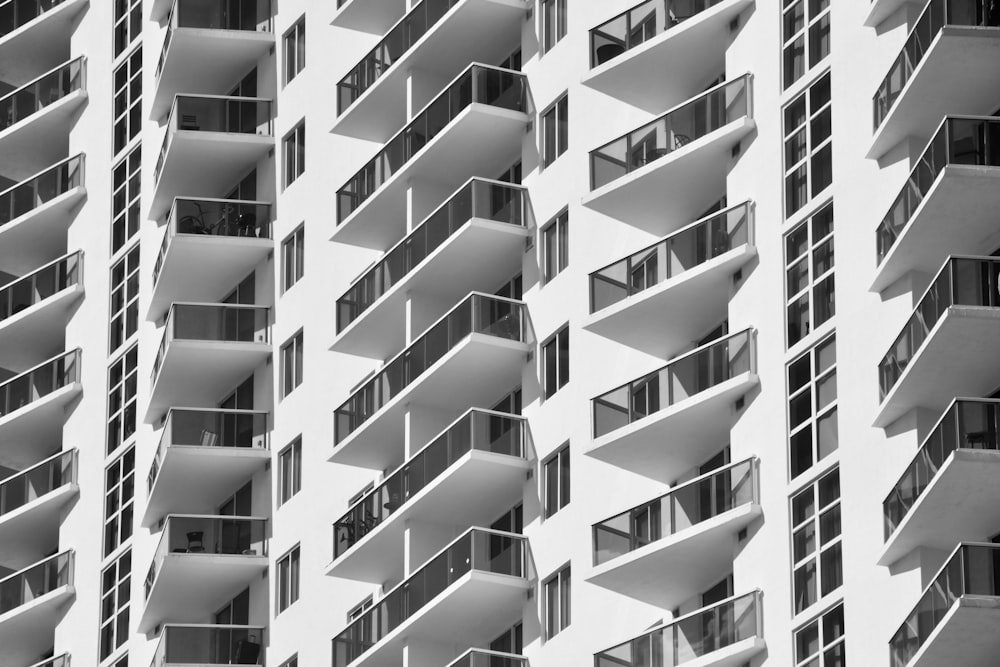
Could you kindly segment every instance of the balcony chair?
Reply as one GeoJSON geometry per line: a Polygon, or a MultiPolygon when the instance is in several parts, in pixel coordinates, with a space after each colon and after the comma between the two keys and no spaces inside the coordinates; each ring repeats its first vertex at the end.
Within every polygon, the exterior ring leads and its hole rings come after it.
{"type": "Polygon", "coordinates": [[[241,664],[258,665],[261,646],[256,640],[255,634],[249,634],[247,638],[238,641],[234,658],[236,664],[241,664]]]}
{"type": "Polygon", "coordinates": [[[624,53],[625,49],[624,45],[616,43],[610,43],[597,47],[595,52],[597,65],[600,65],[624,53]]]}
{"type": "Polygon", "coordinates": [[[218,441],[218,436],[215,432],[207,430],[202,430],[201,435],[200,442],[200,446],[205,447],[211,447],[216,445],[218,441]]]}
{"type": "Polygon", "coordinates": [[[187,549],[188,553],[204,553],[203,539],[204,533],[203,531],[192,531],[185,533],[188,541],[188,547],[187,549]]]}

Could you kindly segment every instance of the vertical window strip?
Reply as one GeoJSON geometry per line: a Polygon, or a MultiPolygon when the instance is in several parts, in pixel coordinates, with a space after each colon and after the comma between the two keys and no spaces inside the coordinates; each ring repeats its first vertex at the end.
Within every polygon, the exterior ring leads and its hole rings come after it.
{"type": "Polygon", "coordinates": [[[830,202],[787,234],[785,238],[786,308],[787,346],[791,347],[835,314],[834,245],[834,202],[830,202]]]}
{"type": "Polygon", "coordinates": [[[787,365],[789,454],[790,478],[794,479],[807,471],[815,464],[836,450],[839,445],[839,434],[837,408],[836,339],[832,334],[787,365]]]}
{"type": "Polygon", "coordinates": [[[830,0],[784,0],[782,15],[782,41],[783,80],[785,90],[817,65],[830,53],[831,42],[830,25],[830,0]]]}
{"type": "Polygon", "coordinates": [[[827,71],[783,109],[784,135],[785,215],[787,219],[824,191],[832,182],[832,122],[831,75],[827,71]]]}
{"type": "Polygon", "coordinates": [[[843,581],[839,467],[830,472],[792,497],[793,586],[793,611],[797,615],[840,587],[843,581]]]}

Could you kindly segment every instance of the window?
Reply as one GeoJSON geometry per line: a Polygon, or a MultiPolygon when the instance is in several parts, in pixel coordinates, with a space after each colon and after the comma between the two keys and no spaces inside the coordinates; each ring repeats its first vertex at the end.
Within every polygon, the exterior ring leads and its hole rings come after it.
{"type": "Polygon", "coordinates": [[[110,365],[108,381],[108,417],[106,454],[110,454],[127,441],[135,433],[136,427],[137,351],[137,345],[133,345],[115,361],[110,365]]]}
{"type": "Polygon", "coordinates": [[[557,158],[566,151],[568,140],[568,95],[564,95],[542,113],[541,120],[543,137],[542,154],[543,166],[548,166],[557,158]]]}
{"type": "Polygon", "coordinates": [[[793,578],[794,612],[799,613],[842,585],[842,565],[839,469],[835,469],[792,497],[793,547],[794,573],[793,578]]]}
{"type": "Polygon", "coordinates": [[[141,144],[139,144],[113,168],[112,220],[112,255],[121,249],[127,241],[138,232],[140,220],[141,156],[141,144]]]}
{"type": "Polygon", "coordinates": [[[544,517],[549,518],[569,503],[570,499],[570,454],[569,445],[567,442],[557,453],[552,456],[543,464],[544,496],[544,517]]]}
{"type": "Polygon", "coordinates": [[[348,624],[360,617],[373,605],[373,596],[369,595],[368,597],[352,609],[347,614],[347,620],[348,624]]]}
{"type": "Polygon", "coordinates": [[[816,81],[784,109],[785,217],[789,217],[832,183],[832,119],[830,74],[828,72],[816,81]]]}
{"type": "Polygon", "coordinates": [[[283,40],[284,46],[285,84],[287,85],[305,67],[306,59],[305,45],[306,41],[305,24],[305,19],[303,15],[285,34],[283,40]]]}
{"type": "Polygon", "coordinates": [[[558,215],[541,231],[543,256],[542,267],[543,280],[546,284],[568,266],[568,211],[565,210],[558,215]]]}
{"type": "Polygon", "coordinates": [[[541,0],[542,53],[546,53],[567,34],[567,0],[541,0]]]}
{"type": "Polygon", "coordinates": [[[300,547],[297,545],[277,561],[277,591],[276,595],[278,606],[277,613],[281,613],[297,600],[299,596],[299,577],[300,547]]]}
{"type": "Polygon", "coordinates": [[[835,303],[833,217],[832,201],[807,220],[796,226],[785,238],[787,343],[789,348],[835,314],[835,303]]]}
{"type": "Polygon", "coordinates": [[[814,464],[838,448],[837,388],[835,337],[832,335],[790,363],[787,368],[789,399],[789,441],[790,475],[794,478],[805,472],[814,464]]]}
{"type": "Polygon", "coordinates": [[[111,270],[109,353],[113,352],[137,331],[138,321],[139,273],[140,251],[138,242],[129,250],[127,255],[114,264],[111,270]]]}
{"type": "Polygon", "coordinates": [[[120,55],[129,44],[141,34],[142,6],[142,0],[115,0],[114,5],[114,57],[120,55]]]}
{"type": "Polygon", "coordinates": [[[544,601],[545,611],[544,618],[546,639],[551,639],[570,624],[571,602],[571,572],[570,565],[567,565],[544,582],[544,601]]]}
{"type": "Polygon", "coordinates": [[[305,168],[305,121],[300,121],[298,125],[283,138],[284,168],[284,186],[288,186],[301,176],[305,168]]]}
{"type": "Polygon", "coordinates": [[[286,396],[302,383],[303,371],[303,331],[301,330],[281,346],[282,372],[282,396],[286,396]]]}
{"type": "Polygon", "coordinates": [[[546,342],[542,347],[543,385],[544,397],[549,398],[569,381],[569,334],[568,325],[566,325],[546,342]]]}
{"type": "Polygon", "coordinates": [[[115,560],[103,571],[101,579],[100,652],[101,662],[109,657],[114,650],[124,645],[129,638],[129,616],[131,561],[131,551],[127,550],[115,560]]]}
{"type": "Polygon", "coordinates": [[[106,468],[105,499],[104,557],[108,555],[132,535],[134,483],[135,448],[131,447],[106,468]]]}
{"type": "Polygon", "coordinates": [[[815,66],[830,53],[831,40],[830,29],[830,0],[784,0],[782,37],[783,41],[783,81],[786,89],[805,74],[807,69],[815,66]],[[808,53],[808,67],[805,60],[808,53]]]}
{"type": "Polygon", "coordinates": [[[116,156],[139,132],[142,124],[141,102],[142,82],[142,49],[141,44],[114,70],[113,83],[114,87],[113,104],[114,125],[113,130],[113,151],[116,156]]]}
{"type": "Polygon", "coordinates": [[[297,653],[291,657],[281,664],[279,667],[298,667],[297,653]]]}
{"type": "Polygon", "coordinates": [[[795,667],[846,667],[844,631],[844,605],[841,603],[827,611],[794,633],[795,667]]]}
{"type": "Polygon", "coordinates": [[[282,290],[287,290],[303,277],[304,273],[304,223],[282,241],[282,251],[283,271],[282,290]]]}
{"type": "Polygon", "coordinates": [[[285,503],[301,489],[301,437],[298,437],[278,454],[279,462],[279,506],[285,503]]]}

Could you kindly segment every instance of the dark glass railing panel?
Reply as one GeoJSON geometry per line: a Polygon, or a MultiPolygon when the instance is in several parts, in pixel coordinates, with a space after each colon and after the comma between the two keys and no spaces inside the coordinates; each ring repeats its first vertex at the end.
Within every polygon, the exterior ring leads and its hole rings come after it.
{"type": "Polygon", "coordinates": [[[590,30],[591,68],[596,67],[680,24],[680,23],[717,4],[723,0],[647,0],[590,30]]]}
{"type": "Polygon", "coordinates": [[[76,483],[76,450],[69,450],[55,455],[27,469],[0,481],[0,516],[16,510],[41,497],[67,484],[76,483]]]}
{"type": "Polygon", "coordinates": [[[334,559],[338,557],[397,512],[414,496],[445,472],[457,461],[472,450],[490,452],[524,459],[525,425],[522,417],[481,410],[471,410],[377,486],[362,497],[334,525],[334,559]]]}
{"type": "Polygon", "coordinates": [[[701,264],[736,248],[753,242],[750,202],[745,202],[687,227],[627,257],[590,274],[590,304],[592,314],[675,277],[701,264]]]}
{"type": "Polygon", "coordinates": [[[74,552],[69,550],[48,558],[0,580],[0,616],[47,594],[61,587],[73,584],[74,552]]]}
{"type": "Polygon", "coordinates": [[[597,189],[678,149],[740,118],[748,115],[750,110],[750,74],[719,85],[674,109],[657,119],[629,133],[590,152],[591,190],[597,189]]]}
{"type": "Polygon", "coordinates": [[[337,301],[337,331],[341,332],[433,252],[473,218],[478,218],[520,226],[526,225],[527,191],[520,186],[474,178],[452,196],[356,281],[337,301]]]}
{"type": "Polygon", "coordinates": [[[84,155],[80,154],[55,165],[33,177],[0,193],[0,226],[28,213],[74,188],[83,185],[84,173],[84,155]]]}
{"type": "Polygon", "coordinates": [[[993,308],[1000,307],[1000,258],[951,257],[945,263],[919,302],[905,326],[879,364],[880,400],[885,398],[896,383],[935,325],[951,306],[977,306],[993,308]]]}
{"type": "Polygon", "coordinates": [[[38,304],[64,289],[78,284],[82,278],[83,258],[82,250],[49,263],[37,270],[12,282],[0,287],[0,322],[20,312],[38,304]]]}
{"type": "Polygon", "coordinates": [[[0,384],[0,416],[5,416],[64,387],[79,381],[80,373],[81,350],[77,349],[45,362],[0,384]]]}
{"type": "Polygon", "coordinates": [[[759,498],[755,459],[749,459],[701,476],[672,489],[667,494],[593,525],[594,564],[599,565],[743,505],[758,502],[759,498]]]}
{"type": "Polygon", "coordinates": [[[0,3],[0,38],[21,27],[46,12],[62,4],[66,0],[9,0],[0,3]]]}
{"type": "Polygon", "coordinates": [[[753,331],[748,329],[702,346],[673,360],[657,371],[614,389],[592,400],[595,438],[600,437],[744,373],[755,371],[753,331]]]}
{"type": "Polygon", "coordinates": [[[65,97],[74,91],[86,88],[86,57],[79,57],[47,73],[0,98],[0,132],[65,97]]]}
{"type": "Polygon", "coordinates": [[[264,628],[256,626],[218,625],[165,625],[162,630],[156,652],[152,661],[150,667],[162,667],[167,664],[214,665],[230,665],[234,664],[257,665],[264,665],[264,653],[262,649],[264,628]]]}
{"type": "Polygon", "coordinates": [[[475,103],[519,111],[527,111],[527,79],[521,72],[480,65],[472,65],[429,104],[405,127],[386,143],[384,148],[338,190],[338,224],[345,219],[409,161],[416,154],[451,123],[465,108],[475,103]]]}
{"type": "Polygon", "coordinates": [[[527,658],[518,655],[483,649],[472,649],[445,667],[528,667],[527,658]]]}
{"type": "Polygon", "coordinates": [[[333,667],[344,667],[360,656],[415,614],[454,583],[472,570],[521,578],[525,576],[527,539],[520,535],[485,529],[473,528],[453,542],[449,546],[401,583],[333,639],[333,667]]]}
{"type": "Polygon", "coordinates": [[[517,341],[525,341],[526,310],[523,302],[477,293],[473,293],[432,326],[406,349],[391,360],[335,411],[335,444],[339,443],[356,430],[425,371],[471,334],[476,333],[517,341]]]}

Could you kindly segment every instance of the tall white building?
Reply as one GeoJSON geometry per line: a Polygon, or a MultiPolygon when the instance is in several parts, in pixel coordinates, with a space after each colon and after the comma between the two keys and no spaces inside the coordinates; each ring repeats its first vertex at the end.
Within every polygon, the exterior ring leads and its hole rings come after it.
{"type": "Polygon", "coordinates": [[[993,666],[1000,654],[1000,485],[1000,315],[1000,2],[991,0],[325,0],[0,0],[0,667],[231,665],[366,667],[694,667],[993,666]]]}

